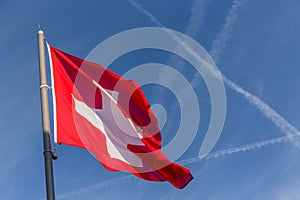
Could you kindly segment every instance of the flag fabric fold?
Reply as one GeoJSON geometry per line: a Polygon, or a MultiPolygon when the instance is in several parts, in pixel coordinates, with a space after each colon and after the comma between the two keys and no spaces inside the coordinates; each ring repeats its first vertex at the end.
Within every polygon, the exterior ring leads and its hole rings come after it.
{"type": "Polygon", "coordinates": [[[193,178],[189,169],[172,162],[161,152],[161,141],[162,139],[157,120],[146,98],[138,84],[133,81],[124,79],[124,78],[97,64],[83,60],[62,51],[52,46],[48,45],[49,57],[50,61],[53,91],[54,127],[54,134],[55,142],[68,145],[76,146],[87,150],[94,155],[97,160],[107,169],[111,171],[124,171],[132,173],[136,176],[143,179],[153,181],[168,181],[177,188],[181,189],[187,185],[193,178]]]}

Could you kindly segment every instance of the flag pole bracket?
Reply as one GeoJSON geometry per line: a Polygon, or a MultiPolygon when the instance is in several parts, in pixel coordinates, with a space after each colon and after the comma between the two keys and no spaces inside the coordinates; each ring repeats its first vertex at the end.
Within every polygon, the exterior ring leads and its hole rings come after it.
{"type": "Polygon", "coordinates": [[[49,150],[45,150],[43,151],[43,155],[45,155],[47,153],[51,153],[53,161],[54,160],[56,160],[58,158],[56,152],[52,152],[49,148],[49,150]]]}
{"type": "Polygon", "coordinates": [[[50,86],[46,84],[42,84],[41,86],[40,84],[40,89],[44,88],[45,86],[47,89],[51,89],[51,87],[50,86]]]}
{"type": "Polygon", "coordinates": [[[56,160],[58,157],[56,151],[56,143],[54,143],[54,146],[52,156],[53,160],[56,160]]]}

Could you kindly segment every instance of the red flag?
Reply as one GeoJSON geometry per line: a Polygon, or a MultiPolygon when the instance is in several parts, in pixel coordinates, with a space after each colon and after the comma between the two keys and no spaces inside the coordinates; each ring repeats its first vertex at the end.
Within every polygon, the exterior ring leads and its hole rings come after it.
{"type": "Polygon", "coordinates": [[[189,170],[175,163],[172,163],[161,151],[161,135],[156,118],[150,108],[150,106],[138,84],[133,81],[127,80],[97,64],[86,61],[61,51],[53,47],[48,45],[49,55],[51,66],[52,76],[54,111],[54,122],[55,142],[84,148],[93,154],[105,168],[111,171],[125,171],[130,172],[142,179],[153,181],[168,181],[176,187],[180,189],[186,186],[193,178],[189,170]]]}

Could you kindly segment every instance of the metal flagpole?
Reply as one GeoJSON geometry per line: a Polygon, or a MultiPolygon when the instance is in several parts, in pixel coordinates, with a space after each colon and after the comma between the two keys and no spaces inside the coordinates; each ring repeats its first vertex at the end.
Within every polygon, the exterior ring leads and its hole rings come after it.
{"type": "Polygon", "coordinates": [[[44,157],[45,170],[46,182],[46,186],[47,200],[55,200],[53,169],[52,163],[53,155],[51,146],[50,131],[50,119],[49,115],[48,96],[48,92],[49,86],[47,85],[46,68],[45,50],[44,41],[44,33],[41,29],[38,32],[38,47],[39,55],[40,77],[40,91],[41,99],[42,119],[43,133],[44,153],[43,151],[44,157]]]}

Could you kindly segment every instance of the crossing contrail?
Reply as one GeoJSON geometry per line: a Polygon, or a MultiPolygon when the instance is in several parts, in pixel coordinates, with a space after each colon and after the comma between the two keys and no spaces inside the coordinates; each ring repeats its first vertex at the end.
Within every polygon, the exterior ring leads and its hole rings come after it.
{"type": "MultiPolygon", "coordinates": [[[[223,80],[227,86],[233,90],[247,99],[247,101],[255,107],[268,119],[277,127],[282,131],[288,135],[277,138],[253,143],[223,150],[215,152],[209,154],[204,158],[195,157],[183,160],[178,162],[178,163],[183,165],[187,165],[207,160],[214,159],[231,155],[237,153],[245,152],[255,150],[275,144],[279,144],[283,142],[289,141],[293,141],[295,144],[299,144],[295,138],[298,138],[300,134],[298,130],[294,127],[271,107],[258,97],[252,94],[244,89],[240,86],[235,83],[222,74],[223,80]]],[[[211,56],[218,61],[220,55],[224,51],[227,42],[233,29],[233,24],[237,19],[237,13],[238,9],[244,1],[239,0],[235,0],[226,18],[226,21],[221,32],[217,36],[212,45],[212,48],[210,52],[211,56]]],[[[57,199],[66,199],[83,193],[88,192],[113,185],[128,182],[135,177],[131,175],[127,175],[92,185],[59,195],[57,199]]],[[[158,21],[150,12],[146,10],[139,4],[132,0],[129,0],[130,4],[134,6],[138,10],[150,18],[151,21],[157,26],[162,27],[166,27],[158,21]]],[[[196,29],[195,25],[197,22],[195,16],[191,16],[195,19],[191,21],[193,25],[193,29],[196,29]]],[[[185,48],[193,55],[198,54],[191,49],[193,48],[185,48]]],[[[196,82],[198,77],[195,77],[194,85],[196,82]]],[[[195,11],[196,9],[194,6],[193,8],[195,11]]],[[[195,2],[194,5],[198,5],[195,2]]],[[[194,1],[198,2],[199,0],[194,1]]]]}
{"type": "MultiPolygon", "coordinates": [[[[258,97],[252,94],[231,80],[221,73],[222,78],[224,82],[228,87],[244,97],[248,102],[256,108],[268,119],[281,131],[287,135],[296,135],[296,137],[289,138],[294,145],[299,146],[300,143],[298,137],[300,134],[299,130],[292,125],[283,117],[276,111],[270,106],[258,97]]],[[[218,59],[220,55],[226,47],[228,40],[233,29],[233,25],[235,21],[237,21],[238,12],[238,8],[240,8],[247,0],[234,0],[230,10],[227,15],[225,23],[221,31],[217,36],[213,42],[212,48],[210,52],[214,56],[218,59]]],[[[154,15],[133,0],[128,1],[139,11],[150,18],[151,21],[156,25],[160,27],[165,27],[154,15]]],[[[205,63],[199,54],[191,48],[183,41],[177,38],[178,43],[182,45],[185,49],[201,63],[205,63]]],[[[200,75],[197,73],[194,77],[191,83],[194,88],[199,84],[200,75]]],[[[211,74],[217,76],[215,71],[208,63],[206,66],[211,73],[211,74]]],[[[198,20],[191,20],[192,23],[196,24],[198,20]]],[[[170,33],[172,37],[178,37],[173,34],[170,33]]],[[[189,26],[193,26],[190,23],[189,26]]]]}

